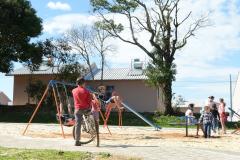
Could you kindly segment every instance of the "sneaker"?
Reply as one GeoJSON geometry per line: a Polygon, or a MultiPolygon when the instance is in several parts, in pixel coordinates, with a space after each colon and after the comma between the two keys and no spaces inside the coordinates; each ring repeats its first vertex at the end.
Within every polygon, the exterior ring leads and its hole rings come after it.
{"type": "Polygon", "coordinates": [[[76,141],[75,144],[75,146],[81,146],[81,145],[80,141],[76,141]]]}

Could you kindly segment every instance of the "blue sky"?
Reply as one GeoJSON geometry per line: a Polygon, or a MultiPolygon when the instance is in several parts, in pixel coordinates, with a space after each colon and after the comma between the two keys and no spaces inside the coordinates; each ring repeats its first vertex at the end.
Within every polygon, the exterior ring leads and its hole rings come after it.
{"type": "MultiPolygon", "coordinates": [[[[240,0],[184,0],[180,7],[182,16],[186,15],[187,11],[193,10],[192,20],[202,14],[210,12],[209,18],[212,25],[202,29],[197,32],[195,37],[191,38],[183,49],[177,52],[176,57],[177,71],[176,82],[173,83],[173,92],[184,97],[187,101],[199,104],[203,104],[209,95],[214,95],[217,99],[221,97],[225,98],[229,106],[229,77],[230,73],[234,82],[240,69],[240,13],[240,0]]],[[[49,37],[58,37],[73,25],[90,24],[97,19],[90,11],[89,0],[31,0],[32,5],[37,11],[37,15],[43,19],[44,30],[41,39],[49,37]]],[[[113,41],[117,46],[117,52],[113,55],[107,56],[109,67],[129,67],[132,58],[140,58],[144,60],[149,58],[141,50],[128,44],[123,43],[118,40],[113,41]]],[[[13,85],[13,78],[0,75],[0,90],[3,91],[12,99],[13,85]]],[[[124,22],[121,17],[117,17],[120,22],[124,22]]],[[[21,67],[21,64],[16,64],[15,68],[21,67]]],[[[144,41],[144,36],[141,37],[144,41]]],[[[235,83],[233,82],[233,89],[235,83]]]]}

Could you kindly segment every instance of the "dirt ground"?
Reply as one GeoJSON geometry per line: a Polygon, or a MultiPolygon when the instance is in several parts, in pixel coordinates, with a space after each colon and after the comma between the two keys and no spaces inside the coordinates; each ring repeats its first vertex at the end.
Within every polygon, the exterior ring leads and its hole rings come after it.
{"type": "MultiPolygon", "coordinates": [[[[159,131],[157,131],[150,127],[128,127],[124,126],[121,128],[117,126],[109,126],[112,135],[109,134],[107,129],[100,126],[100,149],[96,147],[92,144],[88,144],[82,147],[83,150],[101,152],[109,152],[117,154],[123,154],[129,156],[137,156],[146,159],[158,159],[159,154],[168,159],[180,159],[175,156],[171,157],[172,154],[179,155],[184,159],[187,159],[187,153],[191,150],[193,158],[201,149],[205,153],[199,153],[198,159],[210,158],[207,153],[211,151],[211,154],[218,154],[220,159],[224,158],[231,159],[235,159],[235,157],[240,157],[240,135],[236,134],[231,134],[232,131],[228,131],[227,134],[221,135],[216,135],[209,139],[204,139],[201,132],[199,137],[195,137],[196,129],[189,129],[189,137],[185,137],[185,129],[173,128],[164,128],[159,131]]],[[[64,127],[65,139],[62,138],[60,125],[54,124],[31,124],[28,129],[24,137],[22,134],[27,124],[5,123],[0,123],[0,146],[11,147],[11,144],[6,145],[5,143],[10,143],[10,140],[4,142],[4,137],[13,137],[23,146],[29,146],[20,140],[27,140],[31,143],[38,140],[42,142],[44,141],[43,147],[32,144],[30,148],[53,148],[57,149],[57,144],[53,144],[57,141],[61,145],[62,149],[66,148],[68,150],[77,150],[73,144],[72,131],[72,127],[64,127]]],[[[38,145],[42,143],[39,142],[38,145]]]]}

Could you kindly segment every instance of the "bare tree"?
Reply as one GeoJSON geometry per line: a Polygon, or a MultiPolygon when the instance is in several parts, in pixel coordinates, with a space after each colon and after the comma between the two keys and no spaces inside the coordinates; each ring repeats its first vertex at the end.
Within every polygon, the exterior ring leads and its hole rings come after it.
{"type": "Polygon", "coordinates": [[[158,111],[163,112],[166,114],[173,114],[173,109],[171,105],[172,95],[172,83],[175,79],[176,71],[176,67],[174,63],[175,55],[176,51],[182,48],[186,45],[189,38],[194,35],[197,30],[205,25],[208,17],[201,17],[193,22],[189,22],[188,26],[184,25],[193,13],[191,12],[187,13],[184,18],[179,19],[179,4],[181,0],[116,0],[91,0],[91,5],[93,6],[93,10],[99,14],[102,18],[101,25],[108,33],[124,42],[129,43],[138,47],[144,51],[149,56],[151,60],[147,70],[148,82],[159,90],[158,111]],[[140,32],[148,33],[149,36],[148,41],[152,48],[150,49],[145,46],[143,42],[140,42],[140,32]],[[126,27],[116,21],[112,15],[120,15],[125,18],[126,22],[128,22],[128,26],[126,27]],[[130,38],[120,33],[124,30],[128,30],[131,36],[130,38]],[[185,33],[179,31],[184,26],[189,28],[185,33]]]}
{"type": "Polygon", "coordinates": [[[94,76],[90,58],[91,58],[91,54],[93,54],[91,40],[91,32],[88,26],[82,26],[78,27],[73,27],[66,33],[65,38],[66,40],[72,48],[73,50],[77,52],[86,63],[89,69],[92,78],[94,81],[94,76]]]}
{"type": "Polygon", "coordinates": [[[97,53],[95,54],[99,54],[101,58],[101,82],[103,79],[103,73],[106,62],[106,58],[107,54],[115,51],[115,47],[111,44],[110,44],[108,40],[112,37],[108,32],[102,29],[101,28],[99,23],[95,23],[92,29],[92,45],[94,49],[97,53]]]}

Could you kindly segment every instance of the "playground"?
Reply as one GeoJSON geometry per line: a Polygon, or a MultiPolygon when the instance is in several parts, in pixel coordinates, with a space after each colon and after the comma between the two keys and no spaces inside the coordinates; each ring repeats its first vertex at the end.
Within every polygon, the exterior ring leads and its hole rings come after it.
{"type": "MultiPolygon", "coordinates": [[[[176,157],[181,157],[177,159],[192,159],[197,156],[200,159],[212,158],[215,159],[235,159],[240,156],[240,148],[239,144],[240,138],[239,134],[232,134],[233,131],[228,130],[228,134],[220,135],[216,134],[210,139],[204,139],[202,133],[196,138],[196,128],[190,127],[186,133],[186,128],[162,128],[147,119],[131,107],[116,98],[114,99],[114,103],[106,103],[106,110],[104,115],[99,111],[104,124],[99,127],[99,132],[100,146],[97,145],[92,141],[80,147],[74,146],[73,131],[74,122],[69,123],[63,119],[64,114],[64,102],[67,107],[65,109],[65,113],[71,113],[71,108],[67,91],[66,87],[71,85],[51,80],[41,100],[38,104],[28,123],[4,123],[0,124],[0,129],[5,130],[5,132],[0,134],[1,146],[8,147],[26,148],[33,149],[51,149],[76,151],[99,152],[105,152],[117,155],[123,155],[129,157],[134,157],[144,159],[159,159],[159,157],[166,159],[176,159],[176,157]],[[41,106],[41,102],[50,89],[54,98],[56,105],[57,114],[56,114],[59,124],[42,124],[30,123],[41,106]],[[150,127],[122,126],[122,119],[120,105],[129,111],[133,113],[140,119],[147,123],[150,127]],[[119,122],[115,127],[107,124],[108,117],[114,104],[116,104],[119,113],[117,118],[119,122]]],[[[100,93],[92,92],[97,95],[100,93]]],[[[98,103],[100,101],[95,98],[98,103]]]]}
{"type": "MultiPolygon", "coordinates": [[[[41,149],[53,149],[63,151],[105,152],[117,156],[119,155],[143,159],[170,159],[190,159],[197,157],[197,159],[207,159],[211,158],[216,159],[237,159],[240,155],[240,148],[239,144],[240,140],[239,132],[232,134],[233,130],[228,130],[228,134],[215,134],[209,139],[204,139],[201,130],[199,136],[196,136],[196,127],[176,128],[162,128],[149,120],[136,111],[135,111],[133,107],[128,105],[114,96],[114,102],[110,102],[112,98],[110,98],[109,103],[104,101],[105,107],[105,112],[100,112],[100,117],[104,123],[99,126],[99,134],[100,144],[94,140],[80,146],[74,146],[73,131],[74,122],[70,115],[73,113],[70,101],[71,98],[67,91],[67,86],[71,86],[71,84],[67,84],[57,81],[50,81],[40,101],[34,111],[28,123],[0,123],[0,129],[5,131],[0,133],[0,146],[14,148],[41,149]],[[51,124],[31,123],[35,115],[41,107],[41,103],[47,94],[52,95],[54,98],[56,110],[56,117],[58,121],[58,124],[51,124]],[[149,125],[150,127],[122,126],[122,107],[136,115],[139,119],[149,125]],[[116,126],[108,125],[107,121],[113,107],[116,107],[118,123],[116,126]],[[63,116],[67,115],[67,119],[63,116]]],[[[93,100],[100,104],[101,101],[95,97],[93,100]]],[[[92,91],[91,91],[95,96],[100,94],[92,91]]],[[[82,138],[86,138],[84,133],[82,133],[82,138]]]]}
{"type": "Polygon", "coordinates": [[[164,128],[159,131],[154,130],[152,127],[136,127],[132,126],[130,127],[124,126],[121,128],[117,126],[109,126],[112,133],[112,135],[109,134],[106,128],[100,125],[100,147],[96,147],[93,143],[91,143],[78,147],[73,145],[74,141],[72,137],[72,127],[64,127],[65,135],[65,140],[61,134],[61,130],[58,124],[32,124],[25,136],[21,135],[26,125],[25,123],[0,123],[0,129],[5,131],[0,133],[0,146],[14,148],[48,149],[77,151],[100,152],[107,152],[116,155],[121,155],[146,159],[159,159],[159,157],[166,159],[184,159],[191,159],[195,157],[198,159],[214,158],[212,159],[237,159],[240,155],[240,148],[239,144],[240,140],[240,136],[236,134],[231,134],[231,130],[225,135],[221,135],[210,139],[206,139],[201,136],[198,138],[193,137],[197,131],[194,129],[189,129],[189,137],[185,137],[185,132],[184,128],[164,128]]]}

